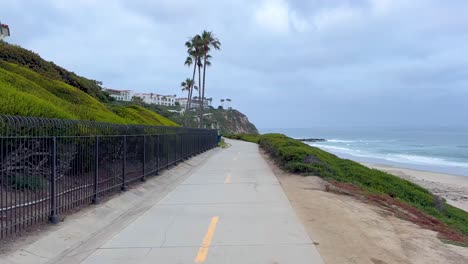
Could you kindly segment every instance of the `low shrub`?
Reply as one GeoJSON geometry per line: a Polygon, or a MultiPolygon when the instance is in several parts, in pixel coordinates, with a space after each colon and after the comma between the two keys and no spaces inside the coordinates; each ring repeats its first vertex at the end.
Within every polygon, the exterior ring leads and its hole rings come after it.
{"type": "Polygon", "coordinates": [[[25,189],[34,190],[41,189],[43,186],[43,182],[40,177],[32,176],[13,176],[15,177],[10,177],[9,182],[9,183],[14,189],[21,190],[27,190],[25,189]]]}
{"type": "Polygon", "coordinates": [[[260,135],[256,134],[229,134],[225,135],[222,135],[225,137],[231,139],[241,140],[254,143],[259,143],[260,137],[260,135]]]}
{"type": "Polygon", "coordinates": [[[178,124],[158,114],[143,107],[136,105],[131,105],[127,106],[112,106],[110,107],[114,113],[123,118],[129,123],[134,124],[156,125],[169,126],[179,126],[178,124]]]}
{"type": "Polygon", "coordinates": [[[225,141],[226,140],[222,139],[220,140],[222,141],[218,142],[218,147],[224,148],[228,148],[229,147],[225,141]]]}

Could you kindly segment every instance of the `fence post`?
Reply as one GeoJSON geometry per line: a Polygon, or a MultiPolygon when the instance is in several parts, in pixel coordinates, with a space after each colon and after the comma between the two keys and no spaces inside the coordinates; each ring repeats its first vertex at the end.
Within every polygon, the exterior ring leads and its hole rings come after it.
{"type": "Polygon", "coordinates": [[[141,180],[141,181],[145,181],[146,180],[145,175],[146,177],[146,135],[143,135],[143,163],[142,161],[143,167],[143,174],[141,180]]]}
{"type": "Polygon", "coordinates": [[[159,175],[160,167],[160,136],[158,133],[157,138],[156,150],[157,158],[156,156],[157,166],[156,173],[154,174],[159,175]]]}
{"type": "Polygon", "coordinates": [[[122,173],[122,183],[121,190],[123,191],[127,191],[126,180],[126,161],[127,143],[127,137],[125,134],[123,137],[123,156],[122,173]]]}
{"type": "Polygon", "coordinates": [[[189,148],[188,153],[188,157],[191,158],[193,154],[192,151],[193,153],[193,134],[191,134],[187,137],[189,138],[188,141],[189,148]]]}
{"type": "Polygon", "coordinates": [[[167,149],[167,158],[166,156],[167,160],[166,169],[168,169],[170,165],[170,150],[171,146],[170,141],[170,134],[168,134],[166,135],[167,139],[166,137],[167,149]]]}
{"type": "Polygon", "coordinates": [[[181,146],[182,152],[182,158],[183,156],[182,160],[184,161],[187,160],[187,149],[186,138],[184,133],[181,133],[181,137],[182,147],[181,146]]]}
{"type": "Polygon", "coordinates": [[[60,221],[59,220],[57,213],[57,198],[56,179],[56,175],[57,153],[57,141],[56,137],[53,137],[51,143],[50,147],[51,151],[51,164],[50,191],[50,213],[49,220],[52,224],[56,224],[60,221]]]}
{"type": "Polygon", "coordinates": [[[174,165],[175,167],[178,163],[178,140],[177,131],[174,135],[175,140],[174,153],[174,165]]]}
{"type": "Polygon", "coordinates": [[[101,201],[100,200],[98,196],[98,187],[99,167],[99,136],[95,136],[95,146],[94,150],[95,158],[95,162],[94,181],[94,195],[92,201],[93,204],[97,204],[101,201]]]}
{"type": "Polygon", "coordinates": [[[178,134],[180,135],[179,137],[181,145],[180,143],[180,160],[183,161],[185,160],[185,147],[184,143],[185,141],[183,133],[178,134]]]}

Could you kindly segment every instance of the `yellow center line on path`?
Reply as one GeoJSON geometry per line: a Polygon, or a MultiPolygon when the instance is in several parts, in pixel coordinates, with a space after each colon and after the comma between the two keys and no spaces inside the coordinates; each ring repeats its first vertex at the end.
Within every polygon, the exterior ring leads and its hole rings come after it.
{"type": "Polygon", "coordinates": [[[200,247],[197,255],[195,261],[195,263],[201,263],[205,262],[207,257],[212,238],[215,232],[216,228],[216,226],[219,220],[219,216],[214,216],[216,217],[212,217],[212,219],[208,229],[203,240],[201,247],[200,247]]]}
{"type": "Polygon", "coordinates": [[[231,182],[231,175],[228,175],[225,180],[225,184],[230,184],[231,182]]]}

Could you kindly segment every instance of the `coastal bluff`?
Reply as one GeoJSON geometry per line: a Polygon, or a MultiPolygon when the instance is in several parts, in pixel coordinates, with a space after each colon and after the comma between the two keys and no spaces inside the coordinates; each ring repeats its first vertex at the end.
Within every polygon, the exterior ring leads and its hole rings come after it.
{"type": "Polygon", "coordinates": [[[231,110],[225,110],[217,109],[212,111],[212,119],[219,125],[219,129],[222,134],[257,134],[259,133],[255,125],[249,121],[248,117],[244,114],[235,109],[231,110]]]}

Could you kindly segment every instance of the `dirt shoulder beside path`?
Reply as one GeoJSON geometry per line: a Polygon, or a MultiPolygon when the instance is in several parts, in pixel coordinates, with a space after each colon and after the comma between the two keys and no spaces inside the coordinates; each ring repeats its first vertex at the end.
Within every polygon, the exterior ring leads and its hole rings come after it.
{"type": "MultiPolygon", "coordinates": [[[[442,263],[446,264],[457,263],[468,263],[468,248],[460,247],[446,244],[437,238],[437,233],[430,230],[423,229],[414,224],[395,217],[393,213],[350,196],[327,191],[327,182],[318,177],[310,176],[306,177],[287,173],[278,168],[273,162],[269,161],[270,165],[275,173],[298,216],[301,220],[310,236],[315,238],[314,242],[325,262],[334,264],[347,263],[371,264],[400,263],[442,263]]],[[[265,159],[269,158],[264,154],[265,159]]]]}

